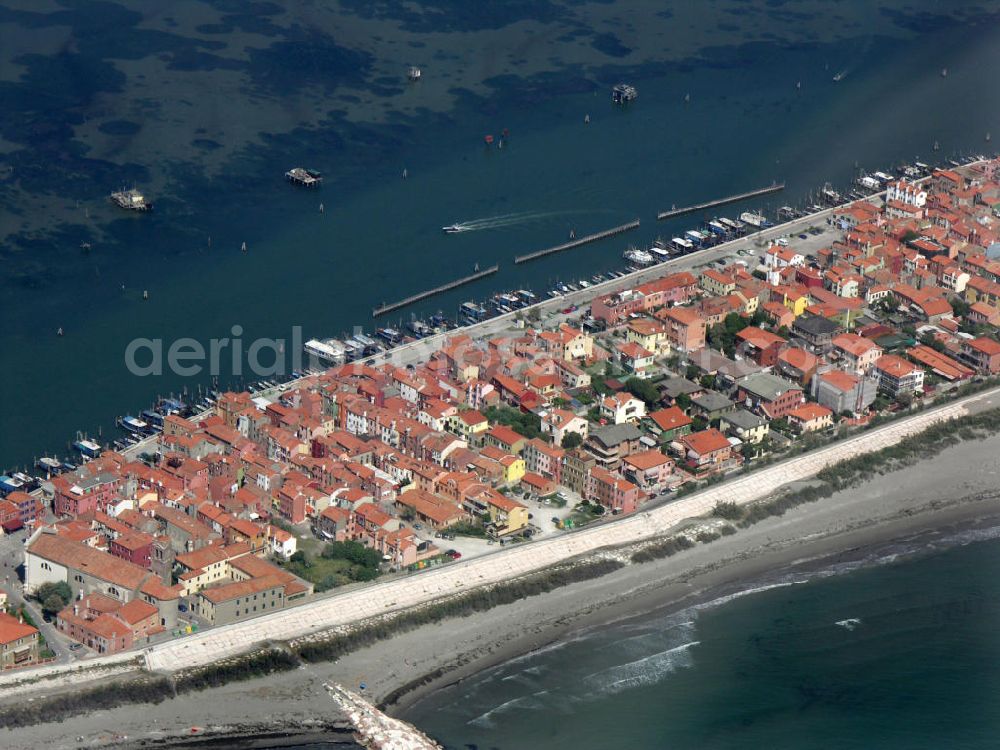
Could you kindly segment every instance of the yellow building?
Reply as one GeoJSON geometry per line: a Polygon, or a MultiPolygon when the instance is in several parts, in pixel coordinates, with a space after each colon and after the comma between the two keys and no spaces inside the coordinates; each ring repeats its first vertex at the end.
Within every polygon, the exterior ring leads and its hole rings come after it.
{"type": "Polygon", "coordinates": [[[504,469],[504,483],[507,485],[513,485],[519,482],[526,472],[526,465],[524,459],[519,456],[509,455],[500,459],[499,462],[504,469]]]}
{"type": "Polygon", "coordinates": [[[804,294],[796,292],[786,292],[783,292],[783,303],[785,307],[792,311],[796,318],[802,315],[811,303],[811,299],[808,294],[804,294]]]}
{"type": "Polygon", "coordinates": [[[626,333],[627,341],[635,343],[648,351],[660,354],[669,354],[670,345],[666,333],[666,328],[661,322],[647,318],[637,318],[628,322],[626,333]]]}
{"type": "Polygon", "coordinates": [[[487,498],[487,505],[489,516],[489,521],[495,534],[502,536],[519,532],[526,528],[529,523],[527,507],[516,501],[496,492],[490,492],[487,498]]]}
{"type": "Polygon", "coordinates": [[[706,291],[713,296],[725,296],[733,293],[736,289],[736,282],[732,277],[714,269],[708,269],[702,273],[699,282],[700,286],[706,291]]]}
{"type": "Polygon", "coordinates": [[[489,422],[487,418],[477,410],[470,409],[463,411],[456,415],[449,417],[449,427],[452,431],[465,438],[470,444],[478,441],[475,438],[489,429],[489,422]]]}

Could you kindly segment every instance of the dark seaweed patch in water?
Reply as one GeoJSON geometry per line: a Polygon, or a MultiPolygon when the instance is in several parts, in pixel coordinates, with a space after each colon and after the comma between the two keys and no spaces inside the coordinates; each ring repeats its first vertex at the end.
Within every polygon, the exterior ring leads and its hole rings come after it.
{"type": "Polygon", "coordinates": [[[191,145],[196,148],[208,151],[213,151],[222,147],[222,144],[210,139],[199,138],[191,141],[191,145]]]}
{"type": "Polygon", "coordinates": [[[130,136],[138,133],[141,128],[140,124],[135,122],[124,120],[112,120],[101,124],[98,129],[101,132],[109,135],[126,136],[130,136]]]}
{"type": "Polygon", "coordinates": [[[592,47],[605,54],[614,57],[624,57],[631,53],[632,49],[624,45],[618,37],[610,33],[596,35],[591,44],[592,47]]]}
{"type": "Polygon", "coordinates": [[[564,9],[547,0],[504,0],[500,2],[470,2],[466,0],[425,0],[417,10],[409,0],[341,0],[341,6],[360,17],[399,21],[404,30],[417,33],[471,31],[502,28],[517,22],[531,20],[546,23],[560,20],[566,14],[564,9]]]}
{"type": "Polygon", "coordinates": [[[339,46],[330,36],[318,31],[295,30],[285,41],[277,42],[266,48],[251,50],[249,74],[254,83],[260,88],[275,93],[289,94],[305,88],[320,86],[328,90],[343,84],[361,85],[373,62],[372,54],[339,46]]]}
{"type": "MultiPolygon", "coordinates": [[[[480,98],[479,110],[489,113],[506,109],[512,103],[530,101],[537,102],[570,94],[589,93],[597,88],[592,80],[580,74],[573,74],[567,70],[561,73],[547,72],[527,77],[519,77],[510,75],[498,76],[485,79],[484,83],[495,90],[495,95],[485,99],[480,98]]],[[[459,93],[460,89],[452,89],[451,93],[459,93]]],[[[463,96],[470,92],[460,90],[463,96]]]]}
{"type": "Polygon", "coordinates": [[[245,63],[235,60],[225,58],[209,53],[187,47],[165,55],[169,60],[167,67],[172,70],[193,71],[238,70],[245,68],[245,63]]]}
{"type": "Polygon", "coordinates": [[[790,22],[803,22],[813,20],[819,17],[819,13],[810,13],[798,11],[786,10],[772,10],[767,13],[768,17],[779,21],[790,22]]]}
{"type": "Polygon", "coordinates": [[[960,21],[955,15],[921,12],[908,13],[897,9],[885,8],[880,8],[879,12],[884,16],[890,19],[895,25],[917,33],[927,33],[938,32],[946,28],[958,25],[960,21]]]}
{"type": "Polygon", "coordinates": [[[283,30],[272,22],[268,16],[275,16],[285,13],[285,9],[275,3],[265,2],[233,2],[229,0],[206,0],[206,4],[225,13],[218,23],[197,26],[197,32],[209,34],[227,34],[236,29],[244,32],[273,37],[284,34],[283,30]]]}

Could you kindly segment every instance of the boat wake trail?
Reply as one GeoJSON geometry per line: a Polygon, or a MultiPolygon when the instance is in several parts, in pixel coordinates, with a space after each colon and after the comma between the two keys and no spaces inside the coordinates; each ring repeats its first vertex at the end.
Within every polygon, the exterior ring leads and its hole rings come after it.
{"type": "Polygon", "coordinates": [[[493,229],[527,223],[571,212],[549,211],[551,212],[524,212],[507,214],[464,221],[455,223],[449,231],[455,232],[467,232],[493,229]]]}

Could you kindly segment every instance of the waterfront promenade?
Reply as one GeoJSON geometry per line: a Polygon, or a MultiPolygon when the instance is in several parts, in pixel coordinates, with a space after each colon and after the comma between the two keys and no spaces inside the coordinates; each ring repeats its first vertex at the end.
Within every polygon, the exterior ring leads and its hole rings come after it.
{"type": "Polygon", "coordinates": [[[210,664],[225,657],[245,652],[265,642],[293,640],[423,604],[479,587],[503,582],[553,566],[582,555],[596,554],[605,549],[661,537],[683,521],[707,514],[720,502],[733,502],[742,505],[765,498],[786,484],[811,478],[821,469],[848,458],[892,445],[937,423],[993,407],[1000,399],[1000,387],[905,418],[815,451],[717,485],[682,499],[617,520],[592,525],[581,530],[403,578],[376,583],[245,622],[233,624],[147,648],[142,652],[103,657],[72,665],[57,665],[0,676],[0,686],[5,692],[50,689],[63,683],[78,686],[91,679],[134,669],[138,655],[149,670],[172,671],[210,664]],[[82,668],[95,671],[82,674],[74,673],[82,668]],[[51,679],[36,680],[43,675],[51,679]]]}

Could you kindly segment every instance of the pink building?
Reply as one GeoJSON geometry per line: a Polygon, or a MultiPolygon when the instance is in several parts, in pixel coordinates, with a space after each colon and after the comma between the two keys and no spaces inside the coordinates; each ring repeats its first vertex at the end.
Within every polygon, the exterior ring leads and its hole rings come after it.
{"type": "Polygon", "coordinates": [[[650,494],[656,494],[667,488],[674,473],[674,461],[658,450],[653,449],[625,457],[622,464],[621,473],[631,482],[644,491],[650,494]]]}
{"type": "Polygon", "coordinates": [[[631,513],[635,511],[642,497],[641,491],[636,485],[624,478],[616,475],[601,467],[597,466],[591,469],[587,479],[585,490],[585,498],[590,501],[599,503],[612,513],[631,513]]]}

